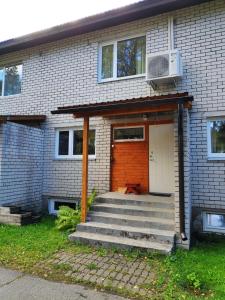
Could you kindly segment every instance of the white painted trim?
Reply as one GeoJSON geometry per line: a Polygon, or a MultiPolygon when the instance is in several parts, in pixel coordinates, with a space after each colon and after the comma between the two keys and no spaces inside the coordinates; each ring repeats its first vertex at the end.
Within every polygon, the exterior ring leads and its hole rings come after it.
{"type": "MultiPolygon", "coordinates": [[[[55,202],[61,202],[68,203],[72,203],[72,201],[71,200],[57,199],[49,199],[48,202],[48,211],[50,215],[56,215],[58,214],[58,210],[55,210],[55,202]]],[[[76,205],[76,202],[73,203],[76,205]]]]}
{"type": "Polygon", "coordinates": [[[218,118],[216,119],[221,118],[225,118],[225,111],[215,111],[213,112],[205,112],[204,115],[206,118],[216,118],[214,119],[218,118]]]}
{"type": "Polygon", "coordinates": [[[223,215],[225,216],[225,214],[224,213],[220,213],[212,211],[205,211],[202,213],[203,225],[203,231],[208,232],[214,232],[221,233],[225,233],[225,227],[220,228],[222,227],[210,226],[208,225],[208,221],[207,216],[208,214],[223,215]]]}
{"type": "Polygon", "coordinates": [[[137,126],[118,126],[117,128],[117,126],[113,128],[113,142],[134,142],[145,141],[145,126],[143,125],[139,125],[141,126],[135,125],[137,126]],[[120,139],[118,140],[119,139],[114,139],[114,133],[115,129],[125,129],[127,128],[143,128],[143,139],[120,139]]]}
{"type": "MultiPolygon", "coordinates": [[[[82,160],[83,155],[73,155],[73,132],[83,130],[83,128],[81,127],[76,127],[72,126],[74,127],[65,127],[55,128],[55,143],[54,160],[82,160]],[[59,132],[63,132],[61,131],[68,131],[69,133],[69,142],[68,155],[60,155],[58,154],[59,140],[59,132]]],[[[93,155],[89,155],[87,159],[94,160],[96,159],[96,128],[92,128],[91,126],[90,130],[95,130],[95,154],[93,155]]]]}
{"type": "Polygon", "coordinates": [[[225,153],[215,153],[211,152],[212,147],[211,140],[211,128],[210,126],[211,122],[219,120],[224,120],[225,122],[225,118],[223,117],[221,118],[216,118],[208,119],[207,122],[207,144],[208,156],[208,160],[225,160],[225,153]]]}
{"type": "MultiPolygon", "coordinates": [[[[128,36],[123,38],[110,41],[106,42],[103,42],[99,44],[98,51],[99,55],[98,56],[98,74],[97,79],[98,77],[98,83],[102,83],[120,80],[129,79],[140,77],[145,77],[146,75],[146,73],[139,74],[128,76],[121,77],[117,77],[117,46],[118,42],[136,38],[145,37],[146,40],[146,33],[144,33],[142,34],[128,36]],[[105,46],[110,46],[108,45],[113,45],[113,77],[108,78],[104,79],[101,78],[102,64],[102,48],[105,46]]],[[[147,46],[146,49],[146,53],[145,57],[147,57],[147,46]]]]}

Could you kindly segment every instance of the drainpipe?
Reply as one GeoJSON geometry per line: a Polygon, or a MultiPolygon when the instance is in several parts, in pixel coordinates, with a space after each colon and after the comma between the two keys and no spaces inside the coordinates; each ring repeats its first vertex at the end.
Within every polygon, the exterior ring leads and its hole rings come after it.
{"type": "Polygon", "coordinates": [[[169,16],[168,19],[168,50],[174,50],[174,21],[173,16],[169,16]]]}
{"type": "Polygon", "coordinates": [[[185,209],[184,200],[185,196],[184,189],[184,151],[183,130],[183,117],[184,107],[183,103],[179,103],[178,106],[178,152],[179,172],[179,210],[180,216],[179,214],[180,226],[180,231],[181,239],[186,242],[187,238],[185,231],[185,209]]]}

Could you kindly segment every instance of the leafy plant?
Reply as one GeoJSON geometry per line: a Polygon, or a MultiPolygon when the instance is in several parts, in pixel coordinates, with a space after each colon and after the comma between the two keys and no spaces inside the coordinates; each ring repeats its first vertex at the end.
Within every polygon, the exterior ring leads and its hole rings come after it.
{"type": "Polygon", "coordinates": [[[88,198],[87,202],[88,210],[89,210],[96,197],[97,193],[95,189],[95,187],[92,191],[92,192],[88,198]]]}
{"type": "Polygon", "coordinates": [[[187,276],[187,281],[189,286],[195,289],[200,289],[201,287],[201,283],[199,279],[196,274],[197,273],[192,272],[194,273],[189,273],[187,276]]]}
{"type": "Polygon", "coordinates": [[[75,230],[78,223],[80,223],[81,215],[81,214],[80,210],[76,209],[73,209],[67,206],[61,206],[59,209],[58,213],[58,217],[56,220],[56,228],[59,230],[67,230],[71,231],[75,230]]]}

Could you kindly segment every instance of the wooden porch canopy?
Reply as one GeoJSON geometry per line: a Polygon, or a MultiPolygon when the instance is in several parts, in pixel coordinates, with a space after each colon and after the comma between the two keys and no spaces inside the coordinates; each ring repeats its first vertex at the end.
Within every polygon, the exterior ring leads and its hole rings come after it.
{"type": "Polygon", "coordinates": [[[184,108],[190,109],[192,106],[193,97],[186,93],[176,93],[178,94],[173,94],[157,96],[150,96],[116,101],[86,104],[60,107],[56,110],[51,112],[53,114],[71,114],[76,118],[84,118],[83,131],[83,139],[82,184],[82,195],[81,204],[82,222],[86,222],[87,206],[88,178],[88,143],[89,121],[89,117],[109,117],[129,115],[156,112],[178,111],[178,141],[179,163],[179,188],[180,210],[180,232],[183,239],[186,239],[185,229],[184,206],[184,167],[183,144],[183,112],[184,108]]]}
{"type": "Polygon", "coordinates": [[[46,116],[44,115],[0,115],[0,124],[8,122],[13,122],[23,124],[37,123],[41,123],[45,121],[46,120],[46,116]]]}
{"type": "Polygon", "coordinates": [[[100,116],[105,117],[136,114],[151,112],[170,111],[177,110],[177,104],[182,103],[187,108],[191,108],[191,104],[193,100],[192,96],[188,95],[188,93],[181,93],[177,94],[173,94],[161,96],[151,96],[129,99],[116,101],[86,104],[82,105],[78,105],[62,107],[57,107],[59,108],[51,113],[54,114],[73,114],[77,118],[91,117],[100,116]]]}

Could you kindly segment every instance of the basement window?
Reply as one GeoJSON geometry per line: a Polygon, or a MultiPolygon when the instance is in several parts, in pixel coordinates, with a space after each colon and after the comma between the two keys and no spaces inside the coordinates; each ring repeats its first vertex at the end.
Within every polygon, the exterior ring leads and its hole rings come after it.
{"type": "Polygon", "coordinates": [[[135,126],[133,127],[118,127],[114,128],[113,133],[114,141],[120,142],[139,141],[144,141],[145,137],[144,128],[144,126],[135,126]]]}
{"type": "Polygon", "coordinates": [[[59,208],[62,206],[67,206],[71,208],[76,209],[78,205],[78,203],[74,201],[68,200],[59,200],[51,199],[50,201],[49,199],[48,206],[48,210],[50,215],[57,215],[58,213],[59,208]]]}
{"type": "Polygon", "coordinates": [[[225,214],[210,212],[203,212],[203,229],[204,231],[213,232],[218,232],[225,233],[225,214]]]}

